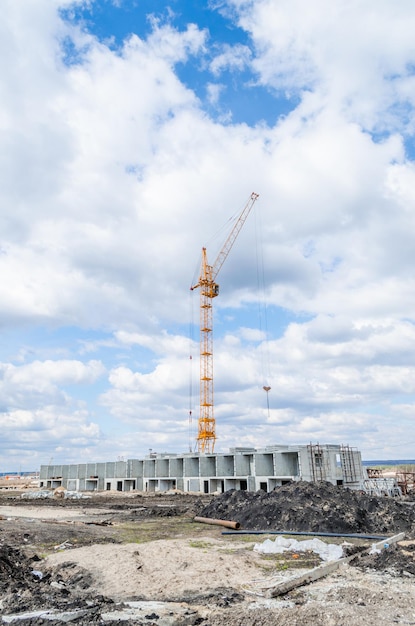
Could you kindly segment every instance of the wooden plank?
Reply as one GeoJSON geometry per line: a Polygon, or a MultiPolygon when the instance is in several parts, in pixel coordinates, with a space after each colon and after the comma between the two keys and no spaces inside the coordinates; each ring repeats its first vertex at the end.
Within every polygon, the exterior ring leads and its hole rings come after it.
{"type": "Polygon", "coordinates": [[[381,550],[405,538],[405,533],[400,533],[376,543],[360,553],[346,557],[327,563],[325,563],[310,570],[301,575],[279,583],[267,591],[267,597],[276,597],[284,594],[293,589],[312,582],[330,574],[338,569],[343,565],[355,558],[368,553],[373,548],[381,550]]]}

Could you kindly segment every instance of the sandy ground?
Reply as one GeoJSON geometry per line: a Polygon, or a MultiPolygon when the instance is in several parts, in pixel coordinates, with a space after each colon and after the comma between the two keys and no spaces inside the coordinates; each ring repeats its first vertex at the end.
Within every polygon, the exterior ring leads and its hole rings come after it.
{"type": "MultiPolygon", "coordinates": [[[[197,608],[199,614],[209,618],[209,624],[285,624],[343,625],[415,624],[415,580],[413,576],[399,578],[384,572],[365,571],[346,565],[330,576],[298,589],[281,598],[269,599],[266,594],[275,584],[289,577],[302,574],[305,570],[274,572],[264,568],[264,562],[260,555],[243,544],[233,544],[231,550],[224,539],[199,538],[195,548],[188,539],[156,541],[139,546],[135,544],[91,546],[52,555],[47,558],[46,565],[51,566],[66,562],[73,562],[89,571],[93,577],[95,591],[119,601],[139,596],[149,600],[172,601],[193,598],[193,608],[197,608]],[[242,595],[243,600],[226,609],[215,607],[215,602],[199,605],[198,597],[204,599],[217,589],[225,600],[231,589],[242,595]]],[[[270,566],[270,560],[265,565],[270,566]]]]}
{"type": "MultiPolygon", "coordinates": [[[[267,599],[267,593],[276,583],[306,570],[265,573],[264,563],[259,554],[241,544],[233,544],[231,551],[224,540],[207,538],[198,541],[201,547],[192,547],[190,540],[162,540],[139,546],[132,544],[120,546],[91,546],[49,556],[45,565],[52,566],[66,562],[74,562],[92,573],[95,590],[116,600],[127,600],[137,596],[160,601],[181,600],[193,595],[196,605],[198,597],[222,588],[224,598],[231,588],[244,596],[243,602],[233,607],[229,615],[218,609],[213,610],[219,623],[238,623],[247,612],[253,620],[255,613],[267,612],[262,623],[280,623],[306,624],[313,614],[315,624],[397,624],[415,624],[415,577],[397,578],[385,572],[365,572],[347,565],[325,578],[291,592],[288,596],[276,599],[267,599]]],[[[202,608],[199,604],[198,609],[203,615],[212,614],[208,607],[202,608]]]]}
{"type": "MultiPolygon", "coordinates": [[[[33,519],[56,520],[81,521],[85,519],[85,513],[76,509],[64,508],[59,509],[55,507],[51,508],[44,507],[40,508],[35,506],[29,506],[17,509],[15,506],[0,506],[0,515],[5,518],[14,519],[22,518],[33,519]]],[[[88,509],[88,516],[101,516],[112,512],[101,508],[96,509],[88,509]]]]}
{"type": "Polygon", "coordinates": [[[207,589],[226,587],[241,589],[246,585],[250,585],[260,574],[261,556],[252,550],[247,551],[246,544],[228,546],[223,540],[206,537],[194,541],[186,539],[168,540],[161,540],[140,545],[135,544],[115,545],[96,545],[50,555],[46,560],[46,566],[54,566],[69,561],[74,562],[92,573],[96,588],[101,593],[118,600],[139,596],[160,600],[182,597],[189,593],[205,593],[207,589]]]}

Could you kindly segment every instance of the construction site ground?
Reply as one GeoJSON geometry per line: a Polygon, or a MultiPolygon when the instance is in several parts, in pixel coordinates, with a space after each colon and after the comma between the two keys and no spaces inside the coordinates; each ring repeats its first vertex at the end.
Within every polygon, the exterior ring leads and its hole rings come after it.
{"type": "Polygon", "coordinates": [[[415,506],[409,497],[398,501],[391,498],[370,497],[324,483],[292,483],[269,493],[228,492],[217,496],[181,494],[95,493],[83,498],[32,498],[34,492],[0,491],[0,622],[25,625],[54,624],[118,624],[171,626],[175,625],[232,626],[292,625],[335,626],[394,624],[415,624],[415,506]],[[271,531],[288,531],[305,533],[295,539],[310,539],[309,533],[331,533],[323,541],[342,545],[345,556],[354,555],[352,559],[331,573],[309,584],[298,586],[278,597],[270,597],[277,584],[320,565],[320,557],[312,551],[263,554],[253,549],[255,545],[276,537],[271,531]],[[350,534],[390,537],[404,532],[404,539],[373,554],[368,554],[375,539],[330,536],[350,534]],[[195,516],[238,521],[244,534],[228,534],[227,528],[193,521],[195,516]]]}

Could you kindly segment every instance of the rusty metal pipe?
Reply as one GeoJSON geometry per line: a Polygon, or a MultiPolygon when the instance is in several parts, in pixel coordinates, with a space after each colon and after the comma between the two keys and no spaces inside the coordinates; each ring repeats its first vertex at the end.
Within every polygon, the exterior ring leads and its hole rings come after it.
{"type": "Polygon", "coordinates": [[[231,521],[215,519],[202,517],[197,517],[197,516],[193,518],[195,522],[204,523],[213,525],[217,525],[237,530],[240,528],[240,523],[235,521],[231,521]]]}

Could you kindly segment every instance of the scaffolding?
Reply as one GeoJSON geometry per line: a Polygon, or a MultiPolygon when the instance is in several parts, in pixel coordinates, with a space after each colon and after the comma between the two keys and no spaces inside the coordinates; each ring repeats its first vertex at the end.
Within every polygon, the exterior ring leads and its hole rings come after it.
{"type": "Polygon", "coordinates": [[[328,476],[330,475],[330,471],[328,455],[324,454],[324,450],[320,444],[312,444],[310,443],[307,447],[308,456],[310,469],[311,471],[312,482],[317,482],[326,481],[328,476]]]}
{"type": "Polygon", "coordinates": [[[347,445],[342,445],[340,448],[340,459],[342,470],[344,484],[354,483],[359,481],[361,478],[361,474],[359,469],[355,463],[355,458],[358,451],[347,445]]]}

